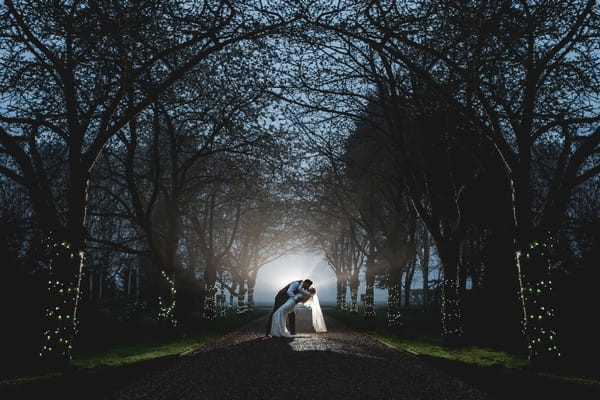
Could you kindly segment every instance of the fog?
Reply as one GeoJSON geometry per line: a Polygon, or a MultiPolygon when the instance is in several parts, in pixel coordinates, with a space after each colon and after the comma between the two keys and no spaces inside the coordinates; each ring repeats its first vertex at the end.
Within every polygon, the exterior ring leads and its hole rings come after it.
{"type": "MultiPolygon", "coordinates": [[[[293,280],[310,279],[313,281],[313,285],[316,289],[321,303],[326,304],[335,304],[336,296],[336,281],[335,274],[321,255],[306,253],[297,253],[282,257],[266,265],[259,270],[255,288],[255,299],[256,303],[272,303],[277,292],[287,284],[293,280]]],[[[375,289],[375,302],[387,301],[387,292],[383,290],[375,289]]],[[[361,283],[359,287],[359,293],[364,293],[365,288],[363,279],[361,279],[361,283]]]]}

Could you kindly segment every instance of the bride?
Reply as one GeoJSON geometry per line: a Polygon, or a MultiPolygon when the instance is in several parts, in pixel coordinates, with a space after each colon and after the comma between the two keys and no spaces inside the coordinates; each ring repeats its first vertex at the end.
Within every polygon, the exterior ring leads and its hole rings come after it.
{"type": "Polygon", "coordinates": [[[298,301],[291,297],[280,307],[274,312],[272,317],[271,336],[276,337],[295,337],[287,330],[286,323],[287,315],[295,309],[297,302],[302,303],[306,307],[312,310],[312,323],[313,327],[317,333],[327,332],[327,330],[317,294],[316,293],[316,289],[313,287],[309,288],[310,296],[301,297],[298,301]]]}

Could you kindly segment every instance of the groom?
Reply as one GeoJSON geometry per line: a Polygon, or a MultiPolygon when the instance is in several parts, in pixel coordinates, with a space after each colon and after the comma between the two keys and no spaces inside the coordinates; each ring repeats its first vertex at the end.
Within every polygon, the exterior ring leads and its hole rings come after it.
{"type": "MultiPolygon", "coordinates": [[[[275,311],[285,303],[289,298],[293,297],[297,303],[303,296],[308,296],[311,294],[308,290],[313,283],[310,279],[306,279],[303,281],[300,280],[291,282],[279,291],[276,296],[275,299],[274,307],[267,320],[266,332],[266,336],[270,336],[273,315],[275,311]]],[[[288,316],[288,326],[289,330],[292,335],[296,335],[295,326],[295,312],[292,311],[288,316]]]]}

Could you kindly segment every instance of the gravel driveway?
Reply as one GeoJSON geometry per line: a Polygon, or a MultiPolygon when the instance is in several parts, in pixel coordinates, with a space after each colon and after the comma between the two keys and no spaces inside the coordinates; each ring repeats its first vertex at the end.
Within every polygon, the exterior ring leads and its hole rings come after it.
{"type": "Polygon", "coordinates": [[[318,334],[312,332],[309,310],[299,309],[297,313],[297,330],[299,335],[292,339],[264,338],[263,333],[266,317],[257,320],[211,344],[182,356],[166,366],[132,383],[106,398],[111,399],[374,399],[458,399],[465,400],[486,398],[483,393],[452,377],[425,364],[411,355],[388,347],[365,335],[351,330],[331,318],[326,318],[329,332],[318,334]]]}

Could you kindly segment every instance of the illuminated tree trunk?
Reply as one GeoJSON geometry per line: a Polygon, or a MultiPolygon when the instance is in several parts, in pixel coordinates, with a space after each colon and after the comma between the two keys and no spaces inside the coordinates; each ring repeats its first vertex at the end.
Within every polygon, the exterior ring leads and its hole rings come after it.
{"type": "MultiPolygon", "coordinates": [[[[68,193],[68,204],[69,208],[68,221],[65,228],[61,228],[56,217],[45,220],[49,215],[40,214],[43,223],[53,219],[55,230],[48,224],[47,245],[50,252],[49,261],[48,302],[45,313],[46,324],[43,333],[43,344],[39,355],[47,366],[54,367],[64,367],[68,365],[72,357],[71,351],[74,338],[77,333],[77,316],[83,265],[87,234],[85,227],[87,208],[87,193],[89,184],[88,175],[85,171],[81,171],[74,163],[70,162],[70,185],[68,193]]],[[[51,201],[47,199],[36,199],[42,201],[51,201]]],[[[52,208],[45,206],[46,211],[52,208]]]]}
{"type": "Polygon", "coordinates": [[[550,234],[538,235],[539,240],[534,233],[520,235],[516,240],[515,258],[517,269],[519,285],[519,292],[522,308],[522,322],[523,330],[527,343],[530,363],[535,367],[550,367],[558,364],[561,354],[558,346],[555,316],[552,295],[552,282],[550,276],[550,266],[548,255],[553,240],[550,234]]]}
{"type": "Polygon", "coordinates": [[[388,327],[395,328],[402,326],[401,299],[401,287],[400,283],[402,275],[402,266],[396,261],[390,258],[389,262],[388,291],[388,314],[387,312],[388,327]]]}
{"type": "Polygon", "coordinates": [[[346,283],[344,279],[338,275],[337,279],[336,288],[336,310],[341,311],[345,311],[346,305],[346,283]]]}
{"type": "Polygon", "coordinates": [[[376,312],[374,301],[375,268],[374,261],[374,245],[370,243],[369,255],[368,253],[365,272],[366,287],[365,292],[365,304],[364,317],[368,319],[375,318],[376,312]]]}
{"type": "MultiPolygon", "coordinates": [[[[357,247],[355,240],[350,240],[350,250],[352,255],[351,262],[351,268],[348,279],[348,284],[350,292],[350,304],[349,311],[354,314],[358,314],[358,290],[360,282],[359,277],[360,272],[363,261],[364,253],[357,247]]],[[[353,225],[350,226],[351,232],[351,237],[355,238],[355,233],[353,225]]]]}
{"type": "Polygon", "coordinates": [[[217,306],[220,311],[220,314],[219,312],[221,318],[225,318],[227,314],[225,303],[225,294],[223,285],[221,283],[218,297],[217,306]]]}
{"type": "Polygon", "coordinates": [[[49,248],[51,250],[48,287],[49,294],[45,314],[45,325],[43,345],[39,355],[49,367],[66,367],[72,358],[71,352],[73,340],[77,332],[77,312],[84,255],[82,240],[73,241],[56,239],[49,237],[50,241],[49,248]]]}
{"type": "Polygon", "coordinates": [[[216,275],[217,271],[216,266],[212,260],[206,260],[206,264],[204,272],[204,278],[206,285],[206,292],[205,299],[203,307],[203,318],[210,320],[216,318],[216,275]]]}
{"type": "Polygon", "coordinates": [[[349,283],[350,291],[350,307],[349,309],[351,313],[356,314],[358,313],[358,289],[359,283],[358,276],[356,279],[352,278],[349,283]]]}
{"type": "Polygon", "coordinates": [[[457,276],[458,270],[458,246],[455,242],[450,242],[439,248],[439,253],[443,270],[443,277],[441,289],[442,334],[445,347],[456,348],[462,344],[463,331],[462,304],[458,288],[457,276]]]}
{"type": "Polygon", "coordinates": [[[247,285],[248,283],[248,294],[247,311],[249,312],[253,312],[254,310],[254,291],[256,280],[252,275],[251,275],[248,280],[247,285]]]}
{"type": "Polygon", "coordinates": [[[240,286],[238,292],[238,297],[237,295],[238,301],[237,314],[245,314],[248,312],[248,308],[246,302],[246,292],[245,283],[243,280],[240,282],[240,286]]]}
{"type": "MultiPolygon", "coordinates": [[[[523,329],[527,342],[530,363],[535,367],[547,367],[557,365],[561,355],[557,342],[557,334],[555,324],[555,315],[552,297],[552,282],[550,278],[550,266],[548,256],[548,252],[553,240],[549,228],[543,229],[542,226],[555,226],[557,222],[548,217],[550,211],[544,215],[538,229],[534,228],[532,213],[531,188],[529,174],[530,166],[525,166],[524,171],[511,184],[513,204],[513,213],[516,233],[515,238],[515,258],[517,269],[519,285],[519,292],[523,315],[522,321],[523,329]]],[[[555,209],[555,215],[561,215],[555,209]]],[[[553,200],[559,203],[559,198],[553,200]]]]}
{"type": "Polygon", "coordinates": [[[533,366],[554,366],[561,354],[558,347],[556,327],[552,296],[552,283],[549,273],[549,265],[546,252],[550,246],[547,242],[532,241],[529,248],[517,255],[517,266],[519,273],[520,294],[523,307],[523,325],[528,344],[529,358],[533,366]]]}
{"type": "Polygon", "coordinates": [[[401,301],[401,285],[397,282],[391,279],[388,285],[388,327],[393,328],[402,326],[401,301]]]}
{"type": "Polygon", "coordinates": [[[367,275],[366,277],[365,302],[365,309],[364,314],[365,318],[371,319],[375,317],[376,313],[376,310],[374,302],[374,275],[367,275]]]}
{"type": "Polygon", "coordinates": [[[166,334],[172,329],[176,327],[178,323],[175,312],[176,310],[176,293],[175,270],[175,260],[176,254],[171,246],[166,246],[167,253],[166,258],[155,238],[153,238],[154,243],[153,247],[155,252],[152,256],[156,267],[152,270],[159,271],[160,275],[157,277],[158,281],[158,313],[157,318],[159,324],[166,334]]]}
{"type": "Polygon", "coordinates": [[[172,273],[167,272],[167,269],[159,271],[161,275],[159,285],[158,308],[158,321],[161,328],[167,332],[172,328],[176,327],[178,324],[175,314],[176,298],[175,300],[176,293],[174,277],[172,273]]]}
{"type": "Polygon", "coordinates": [[[236,288],[237,286],[239,290],[239,284],[238,284],[234,282],[232,285],[231,290],[229,294],[229,308],[232,309],[234,308],[234,298],[238,297],[237,296],[236,288]]]}

